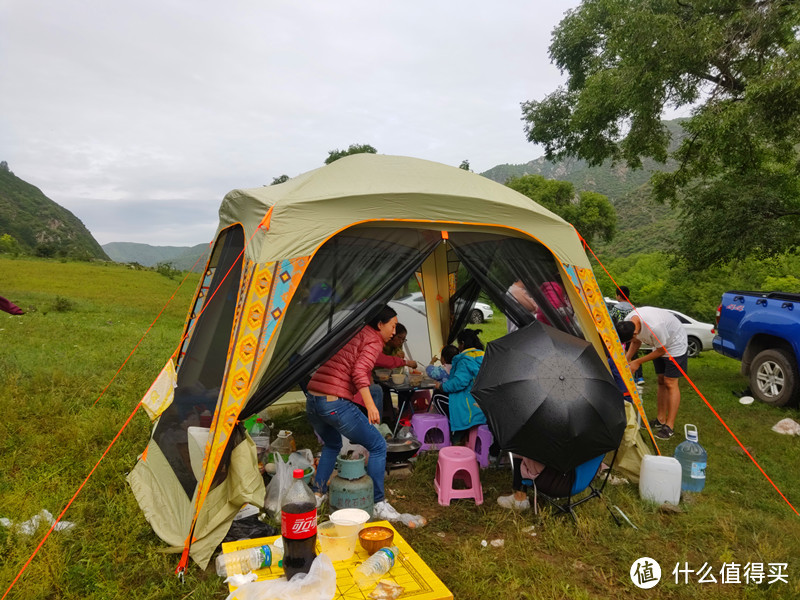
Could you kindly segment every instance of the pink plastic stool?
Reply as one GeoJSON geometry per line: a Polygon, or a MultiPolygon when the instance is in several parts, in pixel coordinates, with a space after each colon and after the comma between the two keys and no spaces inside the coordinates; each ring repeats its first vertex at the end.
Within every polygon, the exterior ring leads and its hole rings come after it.
{"type": "Polygon", "coordinates": [[[489,465],[489,449],[493,442],[493,437],[487,425],[482,424],[471,428],[468,435],[467,446],[475,452],[479,464],[481,468],[487,468],[489,465]]]}
{"type": "Polygon", "coordinates": [[[433,413],[415,413],[411,419],[411,424],[414,434],[421,443],[420,450],[437,449],[450,446],[450,435],[448,418],[444,415],[433,413]]]}
{"type": "Polygon", "coordinates": [[[473,498],[477,506],[483,503],[482,487],[479,477],[479,469],[475,453],[469,448],[461,446],[449,446],[441,449],[439,453],[436,473],[434,483],[434,487],[438,495],[438,503],[443,506],[449,506],[451,499],[468,498],[473,498]],[[463,482],[467,487],[463,489],[453,489],[453,483],[457,480],[463,482]]]}

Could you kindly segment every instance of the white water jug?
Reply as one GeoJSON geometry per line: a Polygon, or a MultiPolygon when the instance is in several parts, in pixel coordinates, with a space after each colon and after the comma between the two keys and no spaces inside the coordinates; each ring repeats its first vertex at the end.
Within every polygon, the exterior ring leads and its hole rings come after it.
{"type": "Polygon", "coordinates": [[[660,505],[666,502],[675,505],[679,504],[681,489],[681,480],[682,470],[679,461],[673,457],[648,455],[642,459],[639,484],[640,498],[655,502],[660,505]]]}

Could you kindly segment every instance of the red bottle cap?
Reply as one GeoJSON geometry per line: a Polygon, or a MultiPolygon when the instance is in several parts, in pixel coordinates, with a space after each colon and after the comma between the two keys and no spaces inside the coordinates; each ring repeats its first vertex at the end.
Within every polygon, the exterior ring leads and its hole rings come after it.
{"type": "Polygon", "coordinates": [[[293,478],[298,479],[300,479],[304,477],[304,470],[302,469],[294,469],[293,472],[293,478]]]}

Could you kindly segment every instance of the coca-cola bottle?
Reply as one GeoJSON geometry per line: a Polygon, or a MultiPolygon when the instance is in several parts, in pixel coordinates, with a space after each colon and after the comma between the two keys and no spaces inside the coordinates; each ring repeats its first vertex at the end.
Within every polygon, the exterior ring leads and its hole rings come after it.
{"type": "Polygon", "coordinates": [[[303,480],[304,473],[302,469],[294,469],[293,474],[294,480],[285,495],[281,509],[281,530],[284,549],[283,564],[286,577],[289,581],[296,573],[308,573],[316,556],[317,518],[317,512],[315,495],[303,480]]]}

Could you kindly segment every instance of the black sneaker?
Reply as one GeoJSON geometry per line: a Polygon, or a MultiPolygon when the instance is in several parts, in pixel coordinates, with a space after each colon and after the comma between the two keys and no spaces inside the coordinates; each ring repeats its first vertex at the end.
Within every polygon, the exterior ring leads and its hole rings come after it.
{"type": "Polygon", "coordinates": [[[651,429],[651,430],[656,431],[660,430],[664,425],[663,423],[659,422],[657,418],[649,421],[649,425],[651,429]]]}
{"type": "Polygon", "coordinates": [[[674,434],[673,429],[663,423],[661,427],[654,435],[658,438],[663,440],[667,440],[671,438],[674,434]]]}

